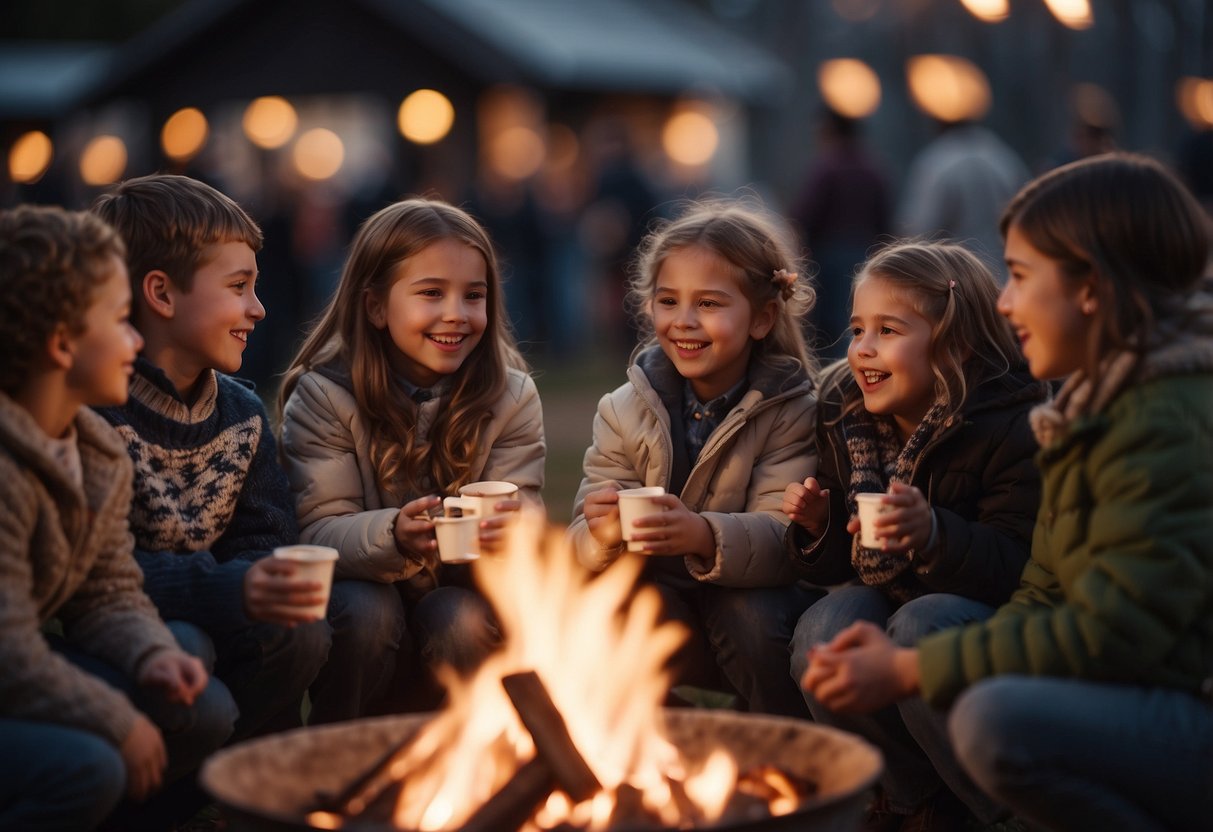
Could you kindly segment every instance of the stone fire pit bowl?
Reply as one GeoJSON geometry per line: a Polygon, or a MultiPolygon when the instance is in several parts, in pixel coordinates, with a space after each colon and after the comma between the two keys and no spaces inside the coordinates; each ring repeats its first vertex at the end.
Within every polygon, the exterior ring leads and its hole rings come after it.
{"type": "MultiPolygon", "coordinates": [[[[232,832],[275,832],[313,829],[306,820],[319,790],[335,794],[386,752],[418,730],[428,716],[405,714],[286,732],[242,743],[211,756],[199,775],[204,788],[219,804],[232,832]]],[[[667,710],[667,735],[692,763],[703,759],[715,748],[723,746],[737,759],[741,770],[772,763],[791,775],[816,781],[819,791],[804,800],[792,814],[739,823],[720,824],[709,828],[724,830],[795,830],[809,832],[854,832],[859,826],[872,789],[884,765],[879,751],[857,736],[806,721],[707,709],[667,710]]],[[[346,830],[394,830],[389,825],[351,822],[346,830]]]]}

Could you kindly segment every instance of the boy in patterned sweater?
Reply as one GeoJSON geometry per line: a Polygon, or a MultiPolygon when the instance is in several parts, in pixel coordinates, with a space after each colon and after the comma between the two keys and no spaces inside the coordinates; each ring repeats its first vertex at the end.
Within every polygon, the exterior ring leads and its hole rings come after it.
{"type": "Polygon", "coordinates": [[[329,626],[306,612],[321,586],[296,577],[293,564],[266,556],[276,547],[298,542],[295,512],[263,403],[247,385],[225,374],[239,371],[248,337],[266,313],[255,293],[261,230],[234,201],[202,182],[184,176],[154,175],[128,180],[97,200],[92,208],[126,239],[135,324],[145,338],[126,405],[99,411],[124,437],[136,472],[131,525],[147,592],[184,647],[213,665],[215,675],[228,686],[240,709],[234,740],[298,725],[303,694],[328,656],[329,626]]]}

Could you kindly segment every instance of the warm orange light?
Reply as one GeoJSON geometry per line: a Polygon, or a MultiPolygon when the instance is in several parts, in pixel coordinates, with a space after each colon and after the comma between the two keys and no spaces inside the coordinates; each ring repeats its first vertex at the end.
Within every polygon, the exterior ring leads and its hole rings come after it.
{"type": "Polygon", "coordinates": [[[1213,79],[1194,77],[1184,77],[1177,83],[1177,101],[1180,111],[1193,127],[1199,130],[1213,128],[1213,79]]]}
{"type": "Polygon", "coordinates": [[[412,93],[403,100],[398,112],[398,128],[405,138],[415,143],[424,145],[436,143],[447,136],[451,129],[455,116],[455,110],[448,98],[441,93],[431,89],[420,89],[412,93]]]}
{"type": "Polygon", "coordinates": [[[125,170],[128,156],[125,144],[120,138],[110,135],[102,135],[94,138],[86,146],[80,158],[80,171],[82,180],[87,184],[93,186],[103,186],[112,184],[120,179],[125,170]]]}
{"type": "Polygon", "coordinates": [[[535,174],[543,164],[546,152],[542,137],[530,127],[514,126],[504,129],[492,138],[488,150],[488,161],[493,170],[508,179],[523,180],[535,174]]]}
{"type": "Polygon", "coordinates": [[[161,133],[161,144],[166,156],[177,161],[185,161],[196,155],[203,148],[209,133],[209,126],[206,118],[200,110],[191,107],[181,109],[174,113],[165,123],[161,133]]]}
{"type": "Polygon", "coordinates": [[[19,137],[10,149],[9,158],[9,171],[11,180],[16,183],[35,183],[45,174],[53,158],[53,145],[49,137],[41,131],[30,131],[19,137]]]}
{"type": "Polygon", "coordinates": [[[967,59],[949,55],[922,55],[911,57],[908,62],[907,75],[911,95],[917,106],[932,117],[945,122],[953,122],[977,119],[986,113],[990,105],[990,89],[984,73],[967,59]]]}
{"type": "Polygon", "coordinates": [[[835,112],[849,118],[862,118],[870,115],[878,108],[881,98],[881,85],[876,73],[865,63],[856,59],[843,58],[826,61],[818,69],[818,84],[823,100],[835,112]]]}
{"type": "Polygon", "coordinates": [[[293,106],[283,98],[275,96],[257,98],[246,108],[243,118],[243,128],[246,135],[255,145],[267,149],[279,148],[286,144],[294,134],[298,123],[298,116],[293,106]]]}
{"type": "Polygon", "coordinates": [[[675,112],[667,121],[662,131],[662,145],[667,155],[676,163],[692,167],[706,164],[716,152],[719,142],[719,133],[712,119],[702,110],[691,107],[675,112]]]}
{"type": "Polygon", "coordinates": [[[1000,22],[1009,16],[1009,5],[1008,0],[960,0],[966,9],[980,20],[987,22],[1000,22]]]}
{"type": "Polygon", "coordinates": [[[1046,5],[1058,21],[1070,29],[1081,30],[1091,27],[1094,23],[1093,15],[1089,0],[1045,0],[1046,5]]]}
{"type": "Polygon", "coordinates": [[[320,181],[333,177],[340,169],[344,160],[344,145],[339,136],[330,130],[323,128],[314,128],[302,134],[294,145],[292,158],[296,169],[305,178],[320,181]]]}

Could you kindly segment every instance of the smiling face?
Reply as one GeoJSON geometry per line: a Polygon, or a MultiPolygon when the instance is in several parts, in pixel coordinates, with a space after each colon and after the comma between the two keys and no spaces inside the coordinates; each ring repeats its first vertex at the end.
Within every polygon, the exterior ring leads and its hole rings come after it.
{"type": "Polygon", "coordinates": [[[67,373],[67,386],[79,404],[94,406],[116,406],[126,402],[134,361],[144,341],[130,323],[131,291],[125,263],[114,254],[110,259],[107,278],[94,289],[92,302],[84,316],[84,331],[71,337],[72,364],[67,373]]]}
{"type": "Polygon", "coordinates": [[[453,239],[442,239],[427,246],[398,265],[386,297],[366,296],[368,315],[373,326],[388,333],[397,350],[390,351],[389,359],[394,370],[419,387],[428,388],[444,377],[457,371],[479,343],[488,325],[488,270],[483,256],[473,247],[453,239]]]}
{"type": "Polygon", "coordinates": [[[1033,376],[1039,379],[1055,379],[1067,376],[1085,365],[1090,334],[1095,321],[1091,314],[1096,308],[1089,281],[1067,279],[1057,263],[1036,249],[1014,224],[1008,230],[1004,254],[1009,270],[1009,278],[999,297],[998,309],[1011,323],[1033,376]]]}
{"type": "Polygon", "coordinates": [[[869,275],[855,286],[851,324],[852,339],[847,355],[851,371],[863,395],[865,409],[874,414],[893,417],[904,440],[911,435],[935,400],[935,381],[930,361],[931,323],[914,309],[905,294],[877,275],[869,275]]]}
{"type": "Polygon", "coordinates": [[[693,246],[674,250],[664,258],[656,278],[651,310],[656,339],[683,378],[688,378],[699,401],[707,402],[727,392],[745,376],[753,341],[765,337],[773,325],[775,312],[773,303],[756,313],[740,286],[737,268],[707,249],[693,246]]]}

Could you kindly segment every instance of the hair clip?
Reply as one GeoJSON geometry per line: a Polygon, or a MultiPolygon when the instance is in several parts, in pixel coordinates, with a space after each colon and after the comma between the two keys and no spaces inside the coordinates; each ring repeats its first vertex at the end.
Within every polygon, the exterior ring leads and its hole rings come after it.
{"type": "Polygon", "coordinates": [[[773,271],[772,282],[780,288],[781,294],[784,300],[788,300],[792,297],[794,290],[794,285],[798,277],[798,273],[790,272],[786,269],[781,268],[773,271]]]}
{"type": "Polygon", "coordinates": [[[956,284],[955,280],[953,279],[949,279],[948,284],[948,286],[949,290],[953,290],[955,288],[956,284]]]}

